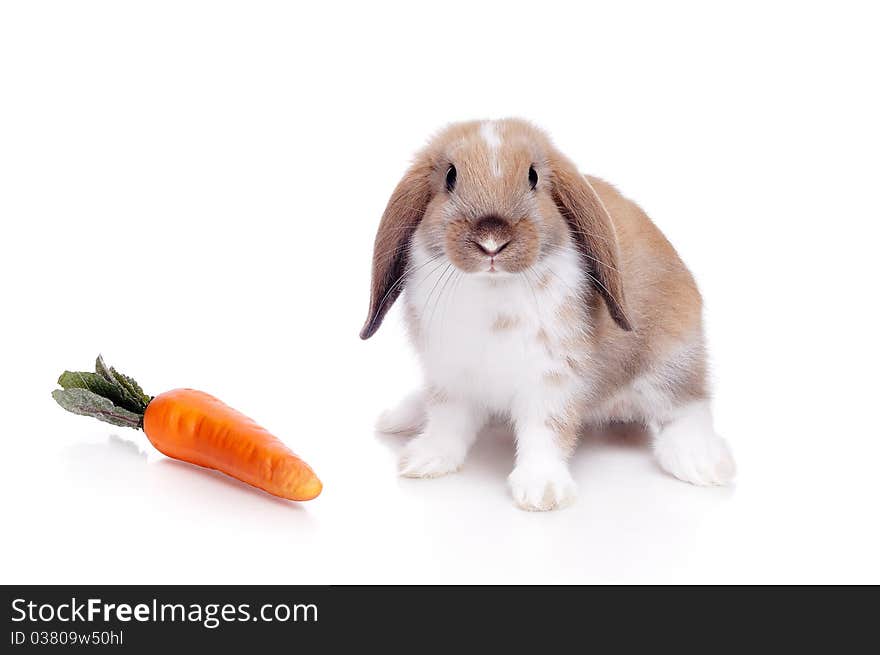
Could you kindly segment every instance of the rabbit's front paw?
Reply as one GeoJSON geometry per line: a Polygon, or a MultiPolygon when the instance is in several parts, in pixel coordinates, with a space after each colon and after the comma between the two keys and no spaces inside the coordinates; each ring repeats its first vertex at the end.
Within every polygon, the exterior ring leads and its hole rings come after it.
{"type": "Polygon", "coordinates": [[[533,511],[545,511],[561,508],[570,504],[575,500],[577,493],[577,487],[569,472],[567,465],[561,462],[536,463],[526,462],[517,465],[508,479],[513,497],[518,506],[523,509],[533,511]]]}
{"type": "Polygon", "coordinates": [[[662,469],[681,480],[699,486],[721,486],[729,484],[736,475],[736,465],[727,442],[713,433],[703,434],[673,431],[669,431],[659,437],[654,447],[658,462],[662,469]]]}
{"type": "Polygon", "coordinates": [[[427,433],[411,440],[404,449],[399,462],[399,474],[404,477],[423,478],[437,477],[457,471],[463,463],[467,452],[467,445],[462,445],[461,440],[440,437],[427,433]]]}

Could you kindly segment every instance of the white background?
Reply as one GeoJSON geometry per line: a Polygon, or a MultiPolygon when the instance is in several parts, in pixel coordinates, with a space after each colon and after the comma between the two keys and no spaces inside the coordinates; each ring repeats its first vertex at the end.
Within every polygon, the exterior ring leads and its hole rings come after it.
{"type": "Polygon", "coordinates": [[[723,10],[710,4],[444,2],[418,3],[8,2],[0,10],[0,269],[2,276],[2,415],[0,580],[4,583],[782,582],[880,582],[877,299],[878,171],[877,20],[862,3],[736,3],[723,10]],[[356,337],[366,312],[371,244],[383,206],[413,153],[433,132],[451,120],[522,116],[542,125],[583,170],[607,178],[642,205],[676,245],[705,292],[719,430],[734,446],[741,473],[734,489],[700,489],[662,475],[639,434],[589,434],[571,464],[581,495],[575,507],[546,515],[516,510],[505,487],[513,456],[510,434],[489,431],[459,474],[435,481],[401,480],[394,473],[401,439],[374,435],[376,414],[418,383],[418,367],[405,340],[397,307],[373,341],[356,337]],[[180,385],[204,389],[259,420],[310,462],[325,482],[324,495],[302,506],[273,498],[222,476],[165,459],[140,434],[62,412],[48,395],[61,369],[89,369],[98,351],[154,394],[180,385]]]}

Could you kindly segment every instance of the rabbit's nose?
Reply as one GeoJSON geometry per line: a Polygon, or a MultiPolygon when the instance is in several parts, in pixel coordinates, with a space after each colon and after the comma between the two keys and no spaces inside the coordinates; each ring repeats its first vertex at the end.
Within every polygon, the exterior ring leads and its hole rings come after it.
{"type": "Polygon", "coordinates": [[[475,242],[475,244],[485,255],[493,257],[497,255],[509,245],[510,241],[509,239],[499,242],[494,237],[489,237],[475,242]]]}
{"type": "Polygon", "coordinates": [[[499,217],[490,215],[482,218],[474,226],[473,241],[477,248],[486,255],[493,257],[500,253],[510,242],[512,238],[511,229],[508,223],[499,217]]]}

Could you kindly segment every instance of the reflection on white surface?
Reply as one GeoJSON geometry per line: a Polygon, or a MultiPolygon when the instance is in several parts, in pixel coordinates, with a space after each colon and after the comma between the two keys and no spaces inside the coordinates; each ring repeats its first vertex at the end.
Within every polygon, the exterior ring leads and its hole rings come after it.
{"type": "Polygon", "coordinates": [[[157,503],[168,502],[179,508],[185,508],[191,498],[203,509],[200,499],[210,497],[214,504],[235,505],[249,514],[253,512],[264,514],[274,512],[297,515],[308,521],[304,506],[271,495],[220,472],[164,457],[148,445],[143,445],[133,438],[128,439],[113,433],[104,443],[81,443],[67,448],[63,455],[68,465],[70,477],[81,485],[90,485],[97,491],[116,496],[149,494],[152,501],[157,503]]]}
{"type": "MultiPolygon", "coordinates": [[[[505,482],[514,461],[512,434],[502,426],[483,431],[460,473],[431,480],[400,479],[396,474],[397,456],[406,438],[375,435],[357,427],[369,424],[373,400],[366,399],[329,431],[318,420],[290,435],[326,484],[320,498],[300,504],[278,499],[221,474],[164,458],[140,432],[114,430],[55,410],[44,412],[45,431],[24,430],[1,465],[7,491],[3,509],[16,537],[4,541],[3,578],[11,582],[182,583],[374,583],[647,582],[855,580],[872,575],[877,562],[871,523],[859,520],[871,500],[869,476],[862,475],[826,485],[815,484],[815,470],[840,456],[817,450],[805,451],[798,467],[779,468],[791,452],[785,440],[741,439],[739,451],[740,477],[736,488],[698,488],[680,482],[659,471],[643,433],[623,425],[585,435],[572,460],[572,473],[580,488],[576,504],[558,512],[530,513],[515,508],[505,482]],[[850,557],[836,557],[843,548],[850,557]],[[785,481],[775,475],[785,469],[785,481]]],[[[327,415],[315,408],[307,416],[320,420],[327,415]]]]}
{"type": "MultiPolygon", "coordinates": [[[[574,506],[557,512],[543,513],[524,512],[514,507],[505,482],[514,461],[513,436],[507,428],[496,426],[483,431],[462,470],[455,475],[429,480],[400,479],[402,491],[421,501],[432,518],[419,527],[428,531],[430,547],[438,557],[449,557],[450,551],[466,562],[481,558],[481,567],[507,569],[507,579],[570,581],[582,580],[584,575],[596,580],[632,579],[655,569],[657,563],[674,568],[689,552],[705,517],[722,508],[733,496],[734,488],[699,489],[672,479],[656,467],[645,433],[634,426],[617,426],[584,434],[571,462],[572,473],[579,486],[579,498],[574,506]],[[463,534],[470,536],[465,541],[451,536],[463,534]]],[[[396,457],[406,438],[379,435],[396,457]]]]}

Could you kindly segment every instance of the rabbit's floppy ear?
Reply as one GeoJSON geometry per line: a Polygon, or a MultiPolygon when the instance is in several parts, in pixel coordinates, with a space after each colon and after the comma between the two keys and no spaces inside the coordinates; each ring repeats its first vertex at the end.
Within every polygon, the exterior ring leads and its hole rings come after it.
{"type": "Polygon", "coordinates": [[[433,195],[431,183],[433,169],[427,157],[422,155],[412,164],[394,190],[381,219],[374,245],[369,313],[360,334],[361,339],[367,339],[377,331],[384,317],[402,290],[407,267],[410,241],[433,195]]]}
{"type": "Polygon", "coordinates": [[[611,316],[620,328],[630,332],[633,327],[627,315],[619,263],[619,249],[615,230],[610,215],[599,197],[585,176],[581,174],[571,162],[560,154],[556,153],[549,158],[552,175],[552,194],[559,211],[568,223],[572,237],[583,255],[585,267],[593,282],[605,301],[611,316]]]}

